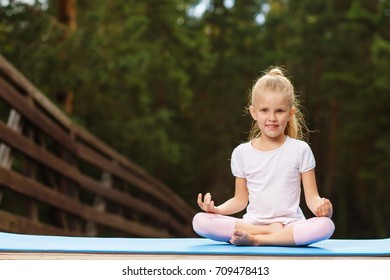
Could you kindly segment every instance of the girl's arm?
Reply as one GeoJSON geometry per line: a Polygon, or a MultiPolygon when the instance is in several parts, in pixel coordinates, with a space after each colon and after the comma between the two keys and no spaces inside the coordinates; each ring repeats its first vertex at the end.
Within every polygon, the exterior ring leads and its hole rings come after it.
{"type": "Polygon", "coordinates": [[[331,218],[333,213],[333,208],[331,203],[328,199],[319,197],[318,190],[316,182],[315,173],[314,169],[309,171],[302,174],[302,180],[304,191],[306,203],[309,209],[318,217],[327,217],[331,218]]]}
{"type": "Polygon", "coordinates": [[[246,181],[246,179],[236,177],[235,186],[235,193],[234,197],[228,200],[219,206],[215,206],[210,194],[211,193],[207,193],[204,197],[204,201],[202,201],[202,194],[198,194],[198,204],[200,208],[206,212],[210,213],[214,213],[224,215],[229,215],[234,214],[243,210],[247,206],[248,202],[248,191],[246,181]]]}

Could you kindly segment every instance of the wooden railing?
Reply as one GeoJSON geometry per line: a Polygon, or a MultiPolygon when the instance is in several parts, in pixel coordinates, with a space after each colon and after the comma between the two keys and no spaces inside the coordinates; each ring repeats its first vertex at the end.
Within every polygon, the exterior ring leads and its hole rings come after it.
{"type": "Polygon", "coordinates": [[[169,188],[85,130],[74,123],[51,102],[4,58],[0,54],[0,231],[36,234],[92,236],[165,237],[175,236],[180,237],[193,236],[190,224],[194,210],[169,188]]]}

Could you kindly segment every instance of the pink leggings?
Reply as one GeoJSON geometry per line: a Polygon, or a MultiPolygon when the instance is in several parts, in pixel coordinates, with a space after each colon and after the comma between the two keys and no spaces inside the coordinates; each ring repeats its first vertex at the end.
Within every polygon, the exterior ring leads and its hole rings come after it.
{"type": "MultiPolygon", "coordinates": [[[[240,219],[233,217],[201,212],[195,215],[193,219],[193,230],[199,235],[217,241],[229,242],[233,234],[235,227],[235,221],[237,220],[244,221],[240,219]]],[[[293,234],[295,245],[298,246],[308,245],[319,241],[329,239],[333,233],[335,228],[334,224],[331,219],[324,217],[316,217],[306,220],[290,223],[287,227],[293,226],[293,234]]]]}

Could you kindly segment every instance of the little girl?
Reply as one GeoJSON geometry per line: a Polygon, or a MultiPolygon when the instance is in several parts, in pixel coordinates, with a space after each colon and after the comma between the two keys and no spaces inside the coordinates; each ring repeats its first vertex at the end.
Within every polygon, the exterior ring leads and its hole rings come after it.
{"type": "Polygon", "coordinates": [[[319,197],[316,183],[315,172],[315,160],[312,152],[308,144],[298,139],[302,139],[305,123],[299,111],[292,84],[279,68],[274,68],[258,79],[252,89],[249,110],[254,122],[249,142],[240,145],[234,149],[231,159],[231,166],[232,172],[235,177],[235,196],[219,206],[215,206],[210,193],[198,195],[198,205],[204,212],[196,214],[193,220],[193,227],[196,233],[204,237],[219,241],[229,242],[236,245],[256,245],[297,246],[306,245],[330,238],[335,228],[331,218],[333,212],[332,203],[328,199],[319,197]],[[302,182],[307,205],[316,217],[311,218],[306,220],[299,206],[301,189],[302,182]],[[242,219],[228,216],[239,212],[246,208],[246,213],[242,219]]]}

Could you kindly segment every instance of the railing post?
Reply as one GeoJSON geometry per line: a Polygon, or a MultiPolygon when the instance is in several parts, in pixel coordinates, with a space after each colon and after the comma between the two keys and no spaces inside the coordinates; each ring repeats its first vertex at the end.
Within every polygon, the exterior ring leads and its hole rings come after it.
{"type": "MultiPolygon", "coordinates": [[[[13,156],[12,158],[11,150],[8,146],[1,142],[0,147],[0,166],[2,166],[8,169],[10,169],[12,165],[13,161],[13,156]]],[[[22,129],[21,115],[15,110],[11,108],[7,122],[7,126],[11,128],[17,132],[20,133],[22,129]]],[[[3,192],[0,192],[0,204],[1,204],[3,196],[3,192]]]]}
{"type": "MultiPolygon", "coordinates": [[[[93,208],[94,208],[99,212],[105,212],[107,207],[106,201],[100,196],[95,196],[93,204],[93,208]]],[[[111,174],[106,171],[105,170],[102,174],[101,181],[102,186],[107,189],[112,188],[112,178],[111,174]]],[[[97,236],[98,234],[98,230],[97,226],[94,222],[88,221],[86,225],[85,235],[90,236],[97,236]]]]}

